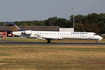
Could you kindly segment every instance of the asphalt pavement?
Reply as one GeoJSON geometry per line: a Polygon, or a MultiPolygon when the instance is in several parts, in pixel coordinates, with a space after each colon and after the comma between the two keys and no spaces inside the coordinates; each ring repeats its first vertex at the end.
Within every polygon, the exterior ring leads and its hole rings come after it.
{"type": "Polygon", "coordinates": [[[22,42],[10,41],[0,40],[0,45],[69,45],[82,46],[82,45],[85,46],[105,46],[105,43],[53,43],[39,42],[22,42]]]}

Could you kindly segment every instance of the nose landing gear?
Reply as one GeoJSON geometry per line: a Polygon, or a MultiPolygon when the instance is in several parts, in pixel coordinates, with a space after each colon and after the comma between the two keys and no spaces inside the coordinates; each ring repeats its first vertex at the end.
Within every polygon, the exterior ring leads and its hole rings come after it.
{"type": "Polygon", "coordinates": [[[96,40],[96,43],[98,43],[98,40],[96,40]]]}

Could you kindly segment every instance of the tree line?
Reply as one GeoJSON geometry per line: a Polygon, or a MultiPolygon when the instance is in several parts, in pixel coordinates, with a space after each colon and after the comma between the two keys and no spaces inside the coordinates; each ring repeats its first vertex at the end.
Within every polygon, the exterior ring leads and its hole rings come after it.
{"type": "MultiPolygon", "coordinates": [[[[75,27],[75,31],[81,32],[85,31],[86,32],[95,32],[99,34],[104,34],[105,32],[105,13],[101,13],[99,14],[95,13],[92,13],[87,15],[82,15],[78,14],[80,15],[75,15],[74,21],[75,19],[75,25],[74,23],[75,27]]],[[[70,20],[68,20],[64,18],[62,18],[52,17],[45,20],[42,20],[38,21],[40,20],[26,21],[14,21],[14,23],[18,26],[58,26],[62,28],[73,28],[73,15],[71,15],[69,19],[70,20]]],[[[0,22],[0,26],[3,26],[5,22],[0,22]]]]}

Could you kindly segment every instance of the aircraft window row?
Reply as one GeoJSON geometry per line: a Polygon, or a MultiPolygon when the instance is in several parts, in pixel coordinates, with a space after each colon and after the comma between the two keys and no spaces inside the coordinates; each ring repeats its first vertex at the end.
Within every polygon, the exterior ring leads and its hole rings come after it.
{"type": "Polygon", "coordinates": [[[39,33],[37,34],[44,35],[85,35],[83,34],[78,34],[80,33],[76,34],[66,33],[39,33]]]}

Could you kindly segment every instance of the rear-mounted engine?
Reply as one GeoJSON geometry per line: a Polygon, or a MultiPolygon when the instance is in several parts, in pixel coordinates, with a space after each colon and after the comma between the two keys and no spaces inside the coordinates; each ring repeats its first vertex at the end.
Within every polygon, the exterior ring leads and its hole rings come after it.
{"type": "Polygon", "coordinates": [[[27,30],[22,33],[24,34],[32,34],[32,30],[27,30]]]}

